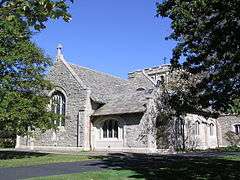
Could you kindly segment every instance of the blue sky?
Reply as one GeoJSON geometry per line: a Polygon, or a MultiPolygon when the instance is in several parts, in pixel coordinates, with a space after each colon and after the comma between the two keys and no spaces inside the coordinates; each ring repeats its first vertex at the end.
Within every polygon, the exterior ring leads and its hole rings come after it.
{"type": "Polygon", "coordinates": [[[155,17],[156,6],[155,5],[156,1],[148,0],[123,0],[119,1],[107,0],[75,0],[75,3],[71,5],[70,11],[72,15],[72,22],[66,23],[61,20],[55,21],[51,21],[47,23],[47,29],[42,31],[32,38],[50,57],[54,58],[56,54],[56,48],[58,43],[62,43],[64,47],[63,51],[65,57],[69,62],[116,75],[121,77],[126,78],[128,72],[144,68],[163,64],[163,57],[170,58],[175,42],[171,41],[166,41],[165,37],[171,33],[170,22],[168,19],[158,18],[155,17]]]}

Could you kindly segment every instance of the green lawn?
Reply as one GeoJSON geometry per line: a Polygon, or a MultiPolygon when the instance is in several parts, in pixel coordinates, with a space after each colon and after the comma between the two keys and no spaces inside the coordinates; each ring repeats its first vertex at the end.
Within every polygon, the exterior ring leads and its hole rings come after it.
{"type": "MultiPolygon", "coordinates": [[[[216,179],[220,180],[231,179],[240,179],[240,155],[227,155],[220,157],[198,157],[176,156],[171,156],[161,155],[154,157],[141,154],[122,155],[116,154],[111,154],[103,159],[102,159],[107,165],[116,162],[118,163],[117,169],[110,170],[106,169],[102,171],[88,172],[81,173],[46,177],[40,177],[34,178],[43,180],[54,179],[65,179],[69,180],[80,179],[94,180],[117,179],[178,179],[182,180],[189,179],[216,179]]],[[[79,155],[65,155],[55,154],[33,153],[6,151],[0,151],[0,167],[13,167],[37,165],[64,162],[73,162],[94,159],[101,158],[99,157],[89,157],[80,152],[79,155]]]]}
{"type": "MultiPolygon", "coordinates": [[[[76,174],[64,175],[57,176],[41,177],[29,179],[30,180],[122,180],[131,179],[135,179],[135,177],[142,176],[131,170],[104,170],[102,171],[97,171],[80,173],[76,174]]],[[[140,180],[145,178],[138,178],[140,180]]]]}
{"type": "Polygon", "coordinates": [[[186,180],[190,179],[205,180],[210,179],[223,180],[240,179],[240,156],[234,156],[212,157],[207,158],[205,157],[191,157],[169,156],[160,156],[156,159],[147,158],[145,161],[138,162],[128,165],[129,162],[132,162],[138,159],[139,155],[137,155],[133,158],[135,159],[127,158],[116,159],[116,157],[108,157],[107,161],[111,162],[116,161],[122,161],[126,162],[121,165],[120,168],[112,170],[105,170],[101,171],[87,172],[76,174],[60,175],[56,176],[42,177],[33,178],[33,180],[59,180],[57,179],[76,180],[80,179],[83,180],[108,180],[139,179],[156,179],[163,180],[167,179],[174,180],[186,180]]]}
{"type": "Polygon", "coordinates": [[[54,163],[67,162],[74,162],[88,160],[92,159],[93,158],[83,155],[71,155],[57,154],[37,153],[22,152],[4,151],[0,151],[0,167],[15,167],[37,165],[54,163]]]}
{"type": "Polygon", "coordinates": [[[240,163],[240,156],[233,156],[229,155],[231,156],[226,156],[218,159],[221,159],[233,161],[239,161],[240,163]]]}

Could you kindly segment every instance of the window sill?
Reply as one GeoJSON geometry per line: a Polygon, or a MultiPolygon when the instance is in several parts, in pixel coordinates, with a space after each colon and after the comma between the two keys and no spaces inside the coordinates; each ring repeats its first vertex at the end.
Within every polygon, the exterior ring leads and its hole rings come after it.
{"type": "Polygon", "coordinates": [[[123,141],[123,139],[111,138],[103,138],[105,139],[100,139],[96,141],[115,141],[120,142],[118,141],[123,141]]]}

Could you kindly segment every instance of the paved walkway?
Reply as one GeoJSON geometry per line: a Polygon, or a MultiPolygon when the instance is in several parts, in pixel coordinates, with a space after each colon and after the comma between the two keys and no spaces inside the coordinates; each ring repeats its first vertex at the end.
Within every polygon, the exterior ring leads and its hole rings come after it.
{"type": "Polygon", "coordinates": [[[82,173],[80,172],[95,171],[102,170],[108,168],[110,168],[106,163],[100,160],[94,161],[96,160],[92,161],[84,161],[80,162],[64,163],[58,163],[54,164],[42,165],[26,167],[6,168],[0,168],[0,179],[3,180],[9,180],[24,179],[33,177],[46,176],[59,175],[63,174],[82,173]]]}

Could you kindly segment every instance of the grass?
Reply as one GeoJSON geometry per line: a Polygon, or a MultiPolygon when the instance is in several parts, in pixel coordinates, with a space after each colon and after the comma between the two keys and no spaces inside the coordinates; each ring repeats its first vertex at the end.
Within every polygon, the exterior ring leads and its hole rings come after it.
{"type": "Polygon", "coordinates": [[[147,157],[143,157],[135,153],[132,157],[123,156],[119,158],[113,156],[109,156],[105,163],[111,165],[114,163],[118,163],[116,168],[112,170],[107,170],[92,172],[87,172],[76,174],[60,175],[56,176],[42,177],[34,178],[34,180],[51,180],[60,179],[73,180],[77,179],[86,180],[109,180],[138,179],[145,179],[149,180],[156,179],[183,180],[194,179],[201,180],[210,179],[223,180],[240,179],[240,155],[235,155],[216,157],[194,157],[172,156],[161,156],[153,157],[149,156],[147,157]]]}
{"type": "MultiPolygon", "coordinates": [[[[121,180],[132,179],[136,179],[134,178],[130,178],[139,175],[135,172],[130,170],[105,170],[101,171],[98,171],[88,172],[73,174],[56,176],[42,177],[33,178],[30,180],[121,180]]],[[[142,179],[144,178],[139,178],[142,179]]]]}
{"type": "Polygon", "coordinates": [[[240,161],[240,156],[233,156],[229,155],[231,156],[225,156],[218,159],[220,159],[234,161],[240,161]]]}
{"type": "MultiPolygon", "coordinates": [[[[109,179],[113,180],[122,179],[171,179],[183,180],[194,179],[200,180],[207,179],[215,179],[219,180],[232,179],[240,179],[240,153],[232,153],[228,154],[222,153],[220,155],[213,157],[207,157],[195,156],[183,156],[151,155],[128,153],[130,154],[111,154],[103,159],[103,163],[106,168],[102,171],[88,172],[55,176],[43,177],[38,177],[34,179],[46,180],[53,179],[65,179],[69,180],[80,179],[94,180],[109,179]],[[108,167],[114,168],[109,170],[108,167]]],[[[101,158],[99,157],[90,157],[82,155],[68,155],[33,153],[6,151],[0,151],[0,167],[13,167],[26,166],[64,162],[73,162],[101,158]]]]}
{"type": "Polygon", "coordinates": [[[4,151],[0,151],[0,166],[1,168],[6,167],[19,167],[36,165],[49,164],[53,163],[68,162],[74,162],[88,160],[92,159],[93,158],[83,155],[73,155],[57,154],[37,153],[24,152],[4,151]]]}

